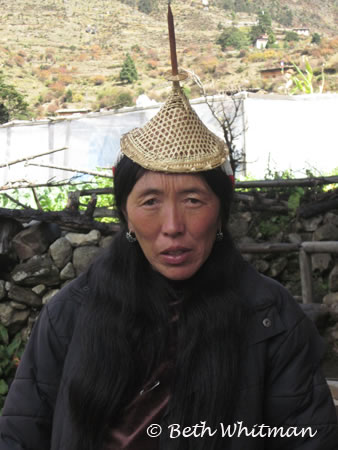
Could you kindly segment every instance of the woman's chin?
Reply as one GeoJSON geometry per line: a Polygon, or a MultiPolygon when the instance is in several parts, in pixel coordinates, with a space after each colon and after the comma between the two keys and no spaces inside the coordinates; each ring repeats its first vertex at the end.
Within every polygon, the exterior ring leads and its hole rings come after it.
{"type": "Polygon", "coordinates": [[[180,280],[186,280],[190,278],[197,272],[198,268],[194,267],[186,266],[178,267],[180,266],[174,266],[172,267],[155,267],[154,269],[159,272],[165,277],[168,279],[173,280],[179,281],[180,280]]]}

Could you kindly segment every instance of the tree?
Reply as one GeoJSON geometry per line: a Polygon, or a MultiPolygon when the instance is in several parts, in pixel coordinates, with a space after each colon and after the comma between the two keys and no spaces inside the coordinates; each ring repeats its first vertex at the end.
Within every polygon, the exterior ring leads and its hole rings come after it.
{"type": "Polygon", "coordinates": [[[254,10],[254,5],[252,1],[248,0],[217,0],[217,5],[222,8],[227,10],[231,10],[235,12],[253,12],[254,10]]]}
{"type": "Polygon", "coordinates": [[[279,10],[275,18],[279,23],[287,27],[291,27],[293,23],[293,14],[291,10],[286,6],[285,6],[280,10],[279,10]]]}
{"type": "Polygon", "coordinates": [[[263,34],[271,35],[272,31],[272,21],[270,13],[267,11],[261,10],[258,14],[258,24],[251,27],[250,35],[251,37],[252,42],[255,43],[258,38],[263,34]]]}
{"type": "Polygon", "coordinates": [[[133,60],[129,54],[128,52],[124,61],[123,66],[120,72],[120,81],[128,83],[132,83],[138,79],[138,76],[136,68],[133,60]]]}
{"type": "Polygon", "coordinates": [[[26,119],[30,117],[28,109],[28,103],[24,99],[23,95],[18,92],[15,87],[11,85],[6,83],[4,76],[2,72],[0,72],[0,124],[5,123],[15,118],[18,119],[26,119]]]}
{"type": "Polygon", "coordinates": [[[321,40],[321,35],[319,33],[315,32],[312,36],[311,44],[312,43],[317,44],[320,44],[321,40]]]}
{"type": "Polygon", "coordinates": [[[299,41],[299,36],[296,32],[292,31],[288,31],[287,33],[286,31],[285,37],[285,41],[290,42],[295,41],[299,41]]]}
{"type": "Polygon", "coordinates": [[[232,170],[234,174],[245,164],[245,153],[244,144],[239,139],[246,129],[244,122],[244,112],[243,99],[233,94],[228,95],[221,101],[217,98],[208,96],[204,87],[199,77],[193,71],[188,71],[191,76],[199,87],[207,105],[209,108],[212,115],[221,127],[225,141],[229,151],[229,159],[232,170]]]}
{"type": "Polygon", "coordinates": [[[153,10],[157,9],[158,4],[158,0],[139,0],[138,3],[138,10],[146,14],[150,14],[153,10]]]}
{"type": "Polygon", "coordinates": [[[232,94],[223,101],[217,103],[214,98],[210,101],[205,95],[206,102],[213,116],[217,121],[222,129],[223,135],[229,151],[229,158],[231,167],[234,175],[245,164],[245,149],[241,145],[240,141],[238,140],[245,130],[243,130],[243,99],[239,98],[232,94]]]}
{"type": "Polygon", "coordinates": [[[258,14],[258,24],[261,28],[263,33],[268,33],[271,31],[272,21],[269,11],[264,10],[260,10],[258,14]]]}
{"type": "Polygon", "coordinates": [[[270,48],[276,43],[276,39],[275,34],[271,31],[268,36],[268,40],[267,47],[270,48]]]}
{"type": "Polygon", "coordinates": [[[223,52],[226,47],[233,47],[237,49],[240,49],[249,45],[249,40],[247,34],[234,27],[230,27],[223,30],[216,43],[220,45],[223,52]]]}

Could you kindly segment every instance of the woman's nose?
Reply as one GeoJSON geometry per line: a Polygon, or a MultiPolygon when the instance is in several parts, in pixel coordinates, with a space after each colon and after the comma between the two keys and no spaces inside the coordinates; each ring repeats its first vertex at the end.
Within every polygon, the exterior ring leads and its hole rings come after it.
{"type": "Polygon", "coordinates": [[[179,235],[184,233],[185,229],[184,216],[177,206],[173,205],[173,206],[168,207],[163,211],[162,220],[162,231],[165,235],[170,236],[174,236],[179,235]]]}

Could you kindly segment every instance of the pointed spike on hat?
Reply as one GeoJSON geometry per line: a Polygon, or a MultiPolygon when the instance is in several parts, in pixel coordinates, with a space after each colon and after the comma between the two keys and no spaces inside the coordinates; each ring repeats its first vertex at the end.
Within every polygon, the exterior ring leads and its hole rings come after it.
{"type": "Polygon", "coordinates": [[[176,46],[176,41],[175,34],[174,21],[172,12],[170,4],[170,0],[168,3],[168,29],[169,33],[170,53],[171,57],[172,75],[177,77],[178,73],[177,55],[176,46]]]}
{"type": "Polygon", "coordinates": [[[149,170],[173,173],[184,173],[204,171],[220,166],[227,160],[228,152],[225,143],[205,126],[191,106],[178,81],[188,77],[183,73],[178,72],[174,22],[169,0],[168,5],[168,25],[172,71],[168,79],[173,81],[172,91],[165,103],[154,117],[141,128],[137,128],[122,136],[121,143],[121,152],[143,167],[149,170]]]}

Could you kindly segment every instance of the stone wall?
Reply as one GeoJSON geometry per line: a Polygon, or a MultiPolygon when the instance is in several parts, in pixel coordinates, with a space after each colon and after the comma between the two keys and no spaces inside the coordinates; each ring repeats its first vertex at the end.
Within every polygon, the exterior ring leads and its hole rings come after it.
{"type": "MultiPolygon", "coordinates": [[[[331,212],[309,219],[299,219],[286,216],[275,216],[265,213],[254,213],[246,211],[235,211],[232,215],[230,221],[230,231],[237,244],[245,244],[271,242],[276,243],[293,243],[298,244],[305,241],[338,241],[338,212],[331,212]]],[[[301,302],[301,289],[298,252],[293,252],[288,254],[276,254],[244,255],[260,272],[278,280],[301,302]]],[[[338,255],[326,253],[319,253],[311,255],[314,289],[314,302],[323,303],[338,313],[338,255]]]]}
{"type": "Polygon", "coordinates": [[[12,238],[11,249],[6,256],[1,265],[0,286],[0,323],[4,325],[12,335],[21,330],[25,338],[28,334],[41,308],[64,286],[86,269],[89,264],[111,241],[113,237],[103,237],[98,230],[93,230],[86,234],[64,232],[55,226],[41,223],[36,224],[21,231],[12,238]],[[10,270],[6,272],[6,263],[10,270]],[[19,263],[12,263],[19,258],[19,263]]]}
{"type": "MultiPolygon", "coordinates": [[[[42,306],[50,300],[56,292],[86,269],[89,264],[112,240],[112,236],[104,237],[95,229],[86,234],[63,231],[55,225],[36,223],[23,229],[16,223],[0,223],[2,230],[8,224],[10,231],[7,238],[2,240],[2,253],[0,261],[0,321],[12,335],[22,330],[23,337],[27,336],[42,306]]],[[[338,241],[338,211],[330,212],[324,215],[305,220],[295,218],[276,216],[266,213],[256,213],[245,210],[238,205],[232,215],[229,228],[238,244],[269,241],[275,242],[330,241],[338,241]]],[[[331,356],[337,359],[337,374],[338,372],[338,255],[316,254],[312,258],[315,299],[314,305],[303,305],[305,312],[309,314],[329,343],[331,356]]],[[[298,253],[291,253],[287,255],[281,254],[244,255],[259,271],[280,281],[301,302],[301,293],[298,253]]]]}
{"type": "MultiPolygon", "coordinates": [[[[276,215],[269,213],[256,213],[247,211],[245,207],[238,205],[233,213],[230,222],[230,230],[238,245],[243,244],[270,242],[279,243],[300,243],[306,241],[338,241],[338,210],[308,219],[300,219],[296,217],[276,215]]],[[[328,377],[338,378],[338,255],[325,253],[312,255],[312,275],[314,290],[314,304],[300,305],[306,314],[316,323],[317,327],[327,343],[327,351],[324,363],[324,371],[328,377]]],[[[293,295],[301,303],[302,295],[298,251],[287,254],[252,254],[244,255],[260,272],[281,282],[293,295]]]]}

